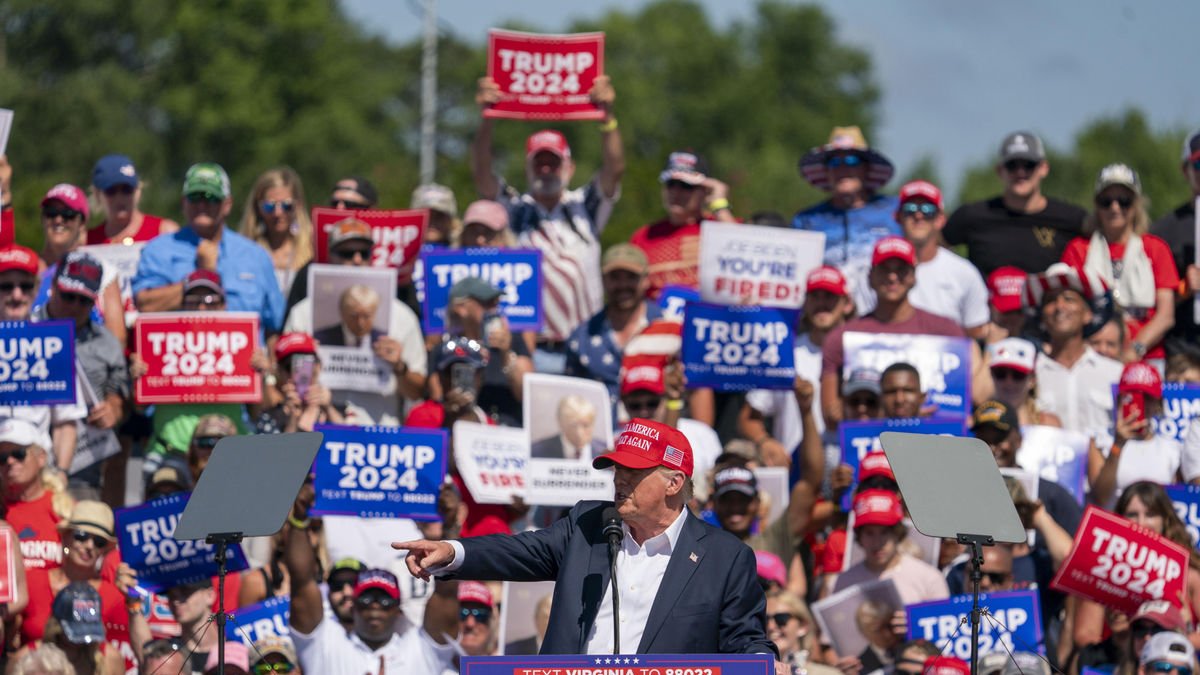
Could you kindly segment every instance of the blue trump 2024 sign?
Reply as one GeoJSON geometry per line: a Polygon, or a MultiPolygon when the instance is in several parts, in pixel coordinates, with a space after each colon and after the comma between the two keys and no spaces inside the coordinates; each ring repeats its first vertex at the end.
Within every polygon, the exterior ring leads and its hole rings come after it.
{"type": "Polygon", "coordinates": [[[45,321],[36,323],[24,322],[0,322],[0,405],[44,405],[68,404],[76,402],[74,343],[74,324],[69,321],[45,321]]]}
{"type": "Polygon", "coordinates": [[[709,387],[719,391],[743,391],[753,389],[793,389],[795,380],[794,357],[794,330],[797,314],[794,310],[748,306],[725,306],[707,303],[687,302],[685,309],[682,340],[682,356],[689,387],[709,387]]]}
{"type": "Polygon", "coordinates": [[[940,416],[969,417],[972,411],[970,398],[971,372],[971,342],[965,338],[924,335],[883,334],[848,332],[843,335],[844,365],[843,375],[848,376],[855,368],[867,368],[881,373],[893,363],[906,362],[915,367],[920,376],[920,383],[927,396],[927,405],[936,406],[936,414],[940,416]]]}
{"type": "Polygon", "coordinates": [[[446,430],[402,427],[357,427],[317,425],[314,430],[324,433],[324,441],[316,459],[314,488],[316,498],[311,512],[315,515],[351,515],[363,517],[397,517],[428,521],[438,519],[437,500],[446,471],[447,435],[446,430]]]}
{"type": "Polygon", "coordinates": [[[289,619],[290,601],[287,596],[275,596],[254,604],[238,609],[233,612],[236,631],[230,629],[229,633],[248,646],[266,637],[284,637],[290,635],[289,619]]]}
{"type": "Polygon", "coordinates": [[[616,655],[467,656],[461,657],[461,675],[533,675],[537,674],[566,675],[770,675],[774,672],[774,656],[770,654],[699,654],[677,655],[624,654],[616,655]]]}
{"type": "MultiPolygon", "coordinates": [[[[217,574],[218,568],[215,558],[215,546],[201,541],[174,539],[173,533],[190,497],[190,493],[177,493],[135,506],[116,510],[114,515],[119,548],[122,560],[130,565],[137,574],[139,585],[148,591],[160,593],[174,586],[206,579],[217,574]]],[[[234,544],[227,548],[226,571],[235,572],[247,569],[248,565],[240,545],[234,544]]]]}
{"type": "MultiPolygon", "coordinates": [[[[888,431],[937,435],[966,436],[965,419],[925,418],[902,418],[865,421],[847,421],[839,424],[838,430],[842,461],[853,469],[856,485],[859,464],[863,456],[870,452],[883,449],[878,438],[882,433],[888,431]]],[[[852,485],[844,498],[843,508],[849,509],[854,490],[852,485]]]]}
{"type": "MultiPolygon", "coordinates": [[[[1045,655],[1038,597],[1035,590],[1023,590],[980,594],[980,606],[988,608],[988,615],[981,618],[980,628],[979,654],[984,655],[995,652],[1008,653],[1019,651],[1035,651],[1045,655]]],[[[961,621],[971,612],[972,595],[960,595],[944,600],[906,606],[909,639],[925,639],[939,647],[943,653],[969,661],[971,649],[971,629],[961,621]],[[953,637],[949,648],[945,644],[953,637]]]]}
{"type": "Polygon", "coordinates": [[[451,288],[456,282],[469,277],[478,277],[488,282],[501,291],[498,309],[507,319],[510,329],[514,331],[539,331],[543,326],[541,252],[529,249],[504,249],[482,248],[453,250],[426,250],[421,253],[425,291],[423,309],[423,326],[427,334],[444,332],[451,288]]]}
{"type": "Polygon", "coordinates": [[[1172,503],[1177,515],[1186,527],[1194,545],[1200,550],[1200,485],[1173,485],[1165,486],[1165,490],[1172,503]]]}

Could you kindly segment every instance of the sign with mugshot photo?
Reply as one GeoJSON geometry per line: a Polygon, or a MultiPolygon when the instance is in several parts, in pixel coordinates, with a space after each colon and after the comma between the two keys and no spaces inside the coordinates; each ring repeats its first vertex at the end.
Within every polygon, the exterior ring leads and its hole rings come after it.
{"type": "Polygon", "coordinates": [[[530,458],[527,474],[527,502],[534,505],[570,506],[583,499],[612,499],[612,481],[609,473],[592,469],[592,459],[610,449],[613,443],[611,407],[607,390],[600,382],[578,378],[531,373],[525,376],[523,385],[524,426],[530,437],[530,458]]]}
{"type": "Polygon", "coordinates": [[[396,286],[396,269],[314,264],[309,267],[309,287],[312,300],[312,326],[321,362],[321,383],[330,389],[351,390],[387,395],[395,390],[395,379],[390,365],[375,355],[373,345],[376,340],[387,335],[391,319],[392,300],[396,286]]]}

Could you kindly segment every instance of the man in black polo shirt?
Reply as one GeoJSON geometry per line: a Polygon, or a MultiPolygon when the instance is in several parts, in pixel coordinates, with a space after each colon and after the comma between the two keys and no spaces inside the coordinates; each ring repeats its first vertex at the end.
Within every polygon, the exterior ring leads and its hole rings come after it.
{"type": "Polygon", "coordinates": [[[1004,194],[985,201],[963,205],[952,214],[943,231],[944,240],[952,246],[966,244],[968,258],[985,278],[998,267],[1014,266],[1030,273],[1040,272],[1059,260],[1067,243],[1080,233],[1086,212],[1082,208],[1042,195],[1041,183],[1050,172],[1042,140],[1030,132],[1020,131],[1008,135],[1002,143],[996,172],[1004,182],[1004,194]]]}
{"type": "Polygon", "coordinates": [[[1200,195],[1200,129],[1189,135],[1184,142],[1181,155],[1181,169],[1192,191],[1183,203],[1154,222],[1150,229],[1150,233],[1160,237],[1169,244],[1181,277],[1188,280],[1187,293],[1182,296],[1176,306],[1176,323],[1167,337],[1194,343],[1200,336],[1200,328],[1193,316],[1193,296],[1200,284],[1200,272],[1195,264],[1195,220],[1196,216],[1195,201],[1200,195]]]}

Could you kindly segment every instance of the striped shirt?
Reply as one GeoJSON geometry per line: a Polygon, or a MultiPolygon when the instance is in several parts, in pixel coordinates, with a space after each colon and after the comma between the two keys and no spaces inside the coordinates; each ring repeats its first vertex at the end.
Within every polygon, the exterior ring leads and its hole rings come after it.
{"type": "Polygon", "coordinates": [[[511,227],[521,245],[539,249],[542,253],[543,291],[542,298],[545,323],[541,337],[556,341],[566,340],[576,327],[603,308],[603,294],[601,282],[599,236],[607,223],[618,195],[611,198],[605,196],[596,179],[581,188],[564,191],[559,203],[547,212],[529,193],[520,194],[501,179],[498,200],[508,206],[511,227]]]}

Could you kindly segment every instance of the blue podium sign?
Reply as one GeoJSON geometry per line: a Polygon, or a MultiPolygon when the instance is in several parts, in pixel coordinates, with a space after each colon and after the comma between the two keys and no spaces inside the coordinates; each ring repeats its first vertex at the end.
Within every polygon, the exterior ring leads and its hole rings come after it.
{"type": "Polygon", "coordinates": [[[465,656],[461,658],[460,675],[771,675],[774,671],[774,657],[769,654],[704,654],[670,655],[629,654],[625,655],[555,655],[533,656],[465,656]]]}

